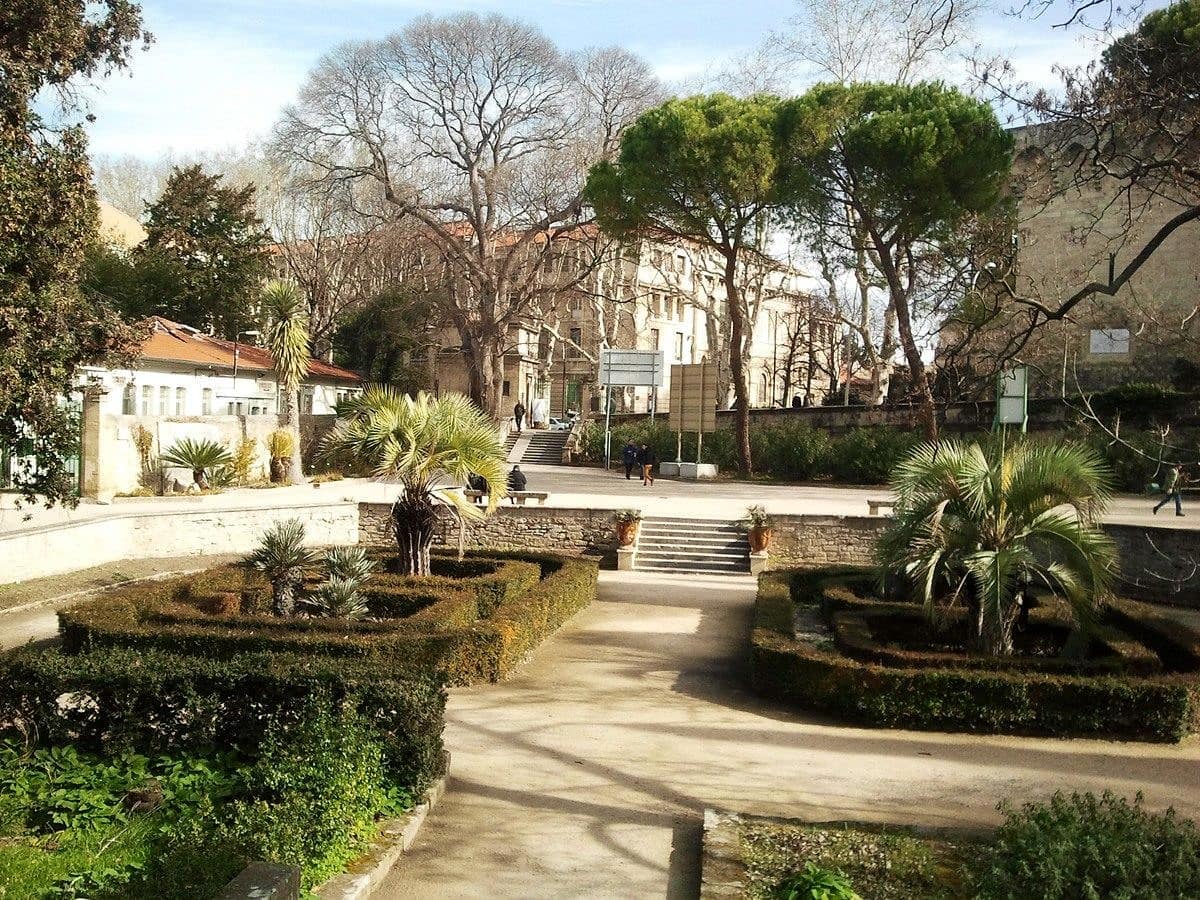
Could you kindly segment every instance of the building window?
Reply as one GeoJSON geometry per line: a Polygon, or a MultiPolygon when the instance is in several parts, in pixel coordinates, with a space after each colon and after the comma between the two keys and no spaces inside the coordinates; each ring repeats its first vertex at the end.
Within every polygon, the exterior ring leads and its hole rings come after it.
{"type": "Polygon", "coordinates": [[[509,380],[504,380],[502,384],[502,396],[509,397],[511,393],[511,384],[509,380]]]}
{"type": "Polygon", "coordinates": [[[582,342],[582,332],[581,328],[571,328],[569,331],[569,337],[570,343],[567,349],[567,356],[573,359],[578,358],[582,355],[579,346],[582,342]]]}
{"type": "Polygon", "coordinates": [[[159,394],[158,415],[163,416],[168,415],[170,399],[170,388],[166,386],[161,386],[159,390],[159,394]]]}
{"type": "Polygon", "coordinates": [[[682,363],[684,358],[684,334],[678,331],[675,335],[675,360],[682,363]]]}
{"type": "Polygon", "coordinates": [[[660,331],[657,327],[650,329],[650,335],[651,349],[659,349],[660,343],[660,331]]]}
{"type": "Polygon", "coordinates": [[[204,388],[202,391],[202,415],[207,416],[212,415],[213,390],[210,388],[204,388]]]}
{"type": "Polygon", "coordinates": [[[675,256],[675,271],[680,274],[684,274],[686,267],[686,258],[684,254],[680,253],[675,256]]]}
{"type": "Polygon", "coordinates": [[[145,384],[142,388],[142,392],[141,415],[148,416],[152,415],[153,391],[153,387],[145,384]]]}
{"type": "Polygon", "coordinates": [[[136,415],[136,394],[134,385],[132,383],[125,386],[123,393],[122,412],[125,415],[136,415]]]}
{"type": "Polygon", "coordinates": [[[765,406],[771,405],[771,401],[768,396],[769,390],[769,381],[767,373],[763,372],[760,377],[760,405],[765,406]]]}
{"type": "Polygon", "coordinates": [[[302,388],[301,393],[301,414],[313,415],[315,390],[312,386],[302,388]]]}
{"type": "Polygon", "coordinates": [[[186,388],[182,387],[177,387],[175,393],[175,416],[184,416],[186,407],[186,388]]]}
{"type": "Polygon", "coordinates": [[[1089,352],[1093,355],[1127,355],[1130,351],[1130,331],[1126,329],[1091,329],[1089,336],[1089,352]]]}

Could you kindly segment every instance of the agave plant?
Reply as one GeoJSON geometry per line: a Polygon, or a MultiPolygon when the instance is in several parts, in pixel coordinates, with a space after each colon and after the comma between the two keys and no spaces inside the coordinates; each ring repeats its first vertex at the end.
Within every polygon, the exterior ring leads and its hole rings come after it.
{"type": "Polygon", "coordinates": [[[367,605],[359,592],[360,582],[336,577],[332,577],[321,586],[309,602],[325,616],[336,618],[356,619],[366,615],[367,605]]]}
{"type": "Polygon", "coordinates": [[[375,568],[376,562],[370,559],[362,547],[354,546],[330,548],[325,555],[325,564],[327,576],[331,579],[339,579],[353,582],[360,585],[368,578],[375,568]]]}
{"type": "Polygon", "coordinates": [[[494,424],[462,394],[435,396],[422,392],[413,399],[388,386],[372,386],[359,396],[346,400],[339,408],[340,418],[323,440],[322,453],[327,456],[348,455],[371,465],[376,478],[399,482],[402,491],[392,507],[392,520],[402,574],[429,575],[429,553],[439,507],[452,508],[462,520],[475,520],[486,513],[467,501],[457,488],[473,473],[487,481],[488,511],[492,511],[506,494],[505,454],[494,424]]]}
{"type": "Polygon", "coordinates": [[[894,523],[880,542],[880,560],[886,570],[907,574],[931,617],[937,607],[963,602],[973,615],[974,635],[981,651],[995,655],[1011,654],[1013,626],[1020,609],[1018,594],[1024,584],[1040,581],[1069,602],[1081,627],[1086,629],[1109,588],[1116,561],[1114,545],[1097,524],[1110,494],[1110,474],[1098,456],[1089,449],[1069,444],[1037,444],[1023,440],[1006,448],[1002,443],[966,444],[950,441],[920,445],[894,470],[892,485],[897,495],[894,523]]]}
{"type": "MultiPolygon", "coordinates": [[[[266,317],[265,342],[273,357],[275,372],[287,427],[293,438],[293,448],[300,445],[299,388],[309,371],[309,343],[310,339],[308,309],[301,291],[293,281],[274,279],[265,284],[262,295],[262,311],[266,317]]],[[[290,471],[284,474],[290,482],[299,483],[305,481],[299,454],[288,454],[290,471]]]]}
{"type": "Polygon", "coordinates": [[[209,488],[209,474],[217,468],[230,465],[234,460],[227,448],[213,440],[184,438],[178,441],[165,452],[160,455],[160,462],[172,466],[176,466],[192,470],[194,482],[201,490],[209,488]]]}
{"type": "Polygon", "coordinates": [[[305,569],[314,563],[314,554],[304,546],[305,529],[302,521],[296,518],[278,522],[264,533],[260,545],[249,558],[252,565],[264,574],[272,584],[273,610],[276,615],[289,616],[294,614],[298,590],[303,581],[305,569]]]}

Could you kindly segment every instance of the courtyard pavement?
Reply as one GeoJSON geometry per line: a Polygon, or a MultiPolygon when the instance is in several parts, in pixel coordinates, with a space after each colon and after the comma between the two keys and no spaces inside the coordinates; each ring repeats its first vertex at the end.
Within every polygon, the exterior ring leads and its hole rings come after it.
{"type": "Polygon", "coordinates": [[[706,806],[777,815],[954,825],[996,822],[998,800],[1043,798],[1058,788],[1143,792],[1150,807],[1174,806],[1189,817],[1200,817],[1200,742],[1193,738],[1179,746],[876,730],[846,727],[760,699],[748,691],[744,669],[755,581],[747,577],[674,576],[602,571],[599,598],[538,650],[528,664],[506,683],[454,690],[448,711],[447,744],[453,756],[450,788],[427,822],[411,852],[401,859],[377,894],[379,898],[482,897],[695,897],[698,891],[701,815],[706,806]]]}
{"type": "MultiPolygon", "coordinates": [[[[613,509],[635,506],[646,514],[690,518],[740,519],[748,505],[760,504],[774,514],[842,515],[867,515],[867,499],[890,497],[890,492],[880,487],[808,484],[800,485],[732,481],[692,482],[660,478],[649,488],[638,479],[626,480],[622,471],[583,467],[525,465],[530,490],[550,491],[549,507],[613,509]]],[[[300,504],[333,504],[349,500],[360,502],[391,502],[396,497],[396,486],[359,478],[321,484],[259,489],[237,489],[214,495],[149,498],[122,498],[106,505],[86,502],[73,509],[16,508],[12,495],[0,495],[0,536],[33,528],[117,515],[188,510],[200,511],[300,504]]],[[[1193,514],[1178,519],[1166,508],[1157,517],[1150,514],[1154,499],[1126,495],[1115,498],[1106,517],[1108,521],[1132,524],[1154,524],[1192,529],[1200,528],[1200,504],[1185,499],[1185,510],[1193,514]]]]}

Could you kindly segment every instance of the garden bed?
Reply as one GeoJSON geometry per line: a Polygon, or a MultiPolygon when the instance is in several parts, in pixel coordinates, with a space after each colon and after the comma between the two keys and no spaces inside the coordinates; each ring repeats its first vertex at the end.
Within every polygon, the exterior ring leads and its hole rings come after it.
{"type": "Polygon", "coordinates": [[[60,613],[60,626],[66,651],[77,652],[99,647],[153,648],[216,657],[259,651],[306,653],[356,658],[383,671],[442,671],[453,685],[500,680],[568,618],[594,599],[598,567],[594,562],[546,555],[476,555],[461,561],[448,557],[435,557],[432,576],[416,578],[391,574],[391,557],[379,555],[380,569],[360,588],[369,609],[367,618],[279,617],[268,614],[271,590],[264,578],[246,565],[223,566],[197,575],[117,590],[101,599],[60,613]]]}
{"type": "MultiPolygon", "coordinates": [[[[1200,712],[1200,637],[1180,624],[1160,618],[1153,609],[1130,601],[1115,601],[1103,615],[1088,654],[1076,659],[1057,655],[1007,658],[984,657],[931,645],[929,633],[914,624],[921,611],[911,604],[882,601],[870,594],[865,572],[845,569],[769,573],[760,577],[752,644],[752,681],[759,692],[811,709],[871,725],[957,731],[1104,736],[1175,742],[1198,728],[1200,712]],[[795,628],[798,619],[806,624],[799,634],[795,628]]],[[[1066,641],[1067,613],[1049,601],[1032,613],[1030,622],[1061,645],[1066,641]]]]}

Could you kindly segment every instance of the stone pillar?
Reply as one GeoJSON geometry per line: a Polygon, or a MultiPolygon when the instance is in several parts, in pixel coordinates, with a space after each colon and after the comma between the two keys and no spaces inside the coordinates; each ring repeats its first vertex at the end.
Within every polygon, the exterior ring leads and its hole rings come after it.
{"type": "Polygon", "coordinates": [[[102,503],[111,503],[115,492],[111,470],[116,436],[107,432],[103,425],[102,402],[107,393],[106,389],[99,385],[89,385],[83,392],[80,445],[81,496],[102,503]]]}

